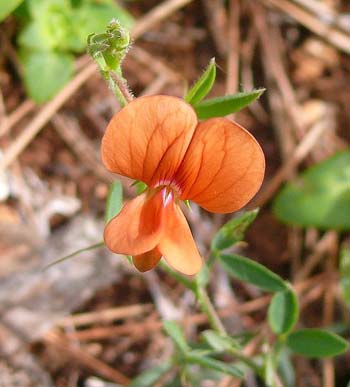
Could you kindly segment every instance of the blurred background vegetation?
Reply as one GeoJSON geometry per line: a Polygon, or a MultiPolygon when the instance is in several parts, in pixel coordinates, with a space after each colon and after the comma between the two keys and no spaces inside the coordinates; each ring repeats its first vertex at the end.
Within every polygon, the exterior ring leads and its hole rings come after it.
{"type": "MultiPolygon", "coordinates": [[[[267,172],[262,190],[248,207],[261,207],[260,212],[241,243],[234,248],[265,265],[292,283],[298,293],[301,310],[300,327],[325,327],[348,338],[350,329],[350,60],[350,3],[345,0],[168,0],[161,1],[66,0],[1,0],[0,7],[0,336],[0,386],[109,386],[124,385],[143,370],[166,359],[172,348],[161,330],[160,318],[195,317],[184,324],[188,337],[196,337],[197,328],[206,327],[187,291],[160,270],[141,276],[123,258],[98,249],[41,273],[41,267],[58,257],[101,240],[104,208],[109,184],[113,178],[100,163],[99,148],[100,140],[109,119],[120,108],[95,66],[85,53],[88,34],[104,31],[107,23],[114,17],[132,31],[133,45],[123,64],[124,75],[136,96],[161,93],[182,96],[189,85],[198,78],[212,57],[217,58],[217,78],[211,97],[264,87],[268,90],[256,103],[231,117],[247,128],[261,142],[267,161],[267,172]]],[[[225,311],[225,323],[232,333],[260,332],[247,353],[252,356],[269,342],[265,321],[269,298],[255,288],[232,280],[219,268],[214,268],[210,290],[218,310],[225,311]]],[[[291,357],[289,386],[347,386],[350,379],[350,358],[348,353],[334,360],[314,361],[291,357]]],[[[210,215],[194,206],[188,217],[201,251],[205,254],[217,229],[233,216],[210,215]]],[[[234,386],[232,380],[211,383],[203,373],[197,383],[201,386],[234,386]]],[[[123,181],[126,198],[133,193],[128,181],[123,181]]],[[[244,381],[246,386],[258,386],[254,379],[244,381]]]]}

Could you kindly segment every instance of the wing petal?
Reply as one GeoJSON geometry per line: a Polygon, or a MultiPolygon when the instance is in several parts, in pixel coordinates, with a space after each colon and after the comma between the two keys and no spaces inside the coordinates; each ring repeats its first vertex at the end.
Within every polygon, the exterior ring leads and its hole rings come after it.
{"type": "Polygon", "coordinates": [[[261,186],[264,177],[265,163],[264,155],[260,146],[253,136],[239,125],[225,118],[214,118],[202,122],[198,125],[190,145],[186,153],[184,160],[175,177],[176,183],[184,188],[181,197],[182,201],[186,199],[192,200],[208,211],[220,213],[227,213],[235,211],[241,208],[254,196],[261,186]]]}

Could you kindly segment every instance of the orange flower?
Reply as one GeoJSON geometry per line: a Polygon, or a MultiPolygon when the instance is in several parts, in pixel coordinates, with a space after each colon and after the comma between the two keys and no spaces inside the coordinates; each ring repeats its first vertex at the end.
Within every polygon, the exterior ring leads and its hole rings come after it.
{"type": "Polygon", "coordinates": [[[161,95],[142,97],[134,100],[114,116],[108,126],[102,141],[102,159],[107,169],[115,173],[145,182],[148,186],[146,192],[125,204],[120,213],[107,224],[104,233],[104,239],[108,248],[114,252],[133,256],[133,261],[137,269],[143,272],[152,269],[162,257],[175,269],[187,275],[193,275],[200,270],[202,261],[187,222],[179,206],[181,200],[191,200],[210,212],[229,213],[237,210],[244,206],[257,192],[263,180],[265,164],[263,153],[259,145],[252,135],[240,126],[224,118],[213,118],[199,123],[192,107],[181,99],[174,97],[161,95]]]}

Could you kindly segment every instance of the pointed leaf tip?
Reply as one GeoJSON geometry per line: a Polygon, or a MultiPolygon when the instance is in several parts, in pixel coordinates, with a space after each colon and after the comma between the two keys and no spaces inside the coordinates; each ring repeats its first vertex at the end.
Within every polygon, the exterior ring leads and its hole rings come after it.
{"type": "Polygon", "coordinates": [[[192,105],[196,105],[209,93],[213,86],[216,78],[216,65],[215,58],[212,58],[209,63],[207,68],[200,78],[198,79],[192,87],[187,93],[184,98],[186,102],[192,105]]]}
{"type": "Polygon", "coordinates": [[[237,112],[256,100],[262,95],[265,90],[264,87],[260,89],[256,89],[250,92],[242,92],[232,95],[228,95],[205,100],[195,105],[194,107],[199,118],[202,119],[206,119],[214,117],[219,117],[226,116],[233,113],[237,112]]]}
{"type": "Polygon", "coordinates": [[[227,273],[240,280],[251,284],[263,290],[273,292],[282,291],[288,289],[288,285],[283,280],[283,279],[262,265],[245,257],[237,255],[227,255],[221,254],[219,259],[227,273]]]}
{"type": "Polygon", "coordinates": [[[259,212],[259,208],[254,210],[245,212],[242,214],[233,218],[233,219],[224,224],[215,235],[213,239],[211,244],[211,248],[213,251],[222,250],[232,246],[238,242],[243,240],[245,232],[255,219],[259,212]]]}

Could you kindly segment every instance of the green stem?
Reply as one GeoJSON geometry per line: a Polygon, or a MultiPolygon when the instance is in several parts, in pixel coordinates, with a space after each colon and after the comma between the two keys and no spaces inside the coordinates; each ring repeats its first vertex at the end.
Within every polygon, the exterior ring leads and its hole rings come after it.
{"type": "Polygon", "coordinates": [[[110,74],[109,73],[106,77],[109,87],[112,91],[116,97],[121,107],[125,107],[128,103],[127,99],[125,97],[120,89],[110,74]]]}
{"type": "Polygon", "coordinates": [[[209,259],[208,257],[207,266],[209,270],[213,265],[217,258],[219,254],[220,253],[216,251],[212,251],[210,254],[209,259]]]}
{"type": "MultiPolygon", "coordinates": [[[[195,286],[196,284],[179,273],[172,270],[168,265],[161,261],[160,264],[161,268],[179,282],[189,289],[193,291],[200,306],[202,312],[206,315],[211,326],[215,331],[223,335],[228,335],[226,330],[219,317],[208,295],[205,288],[195,286]]],[[[244,355],[238,351],[233,348],[229,350],[229,353],[252,369],[256,374],[262,377],[263,376],[262,371],[254,362],[244,355]]]]}
{"type": "Polygon", "coordinates": [[[203,288],[197,288],[196,295],[198,301],[201,309],[203,313],[205,313],[212,328],[216,331],[221,334],[226,335],[227,333],[214,307],[211,302],[209,297],[205,289],[203,288]]]}
{"type": "Polygon", "coordinates": [[[255,373],[257,375],[261,377],[263,377],[263,372],[261,368],[257,365],[250,359],[241,353],[237,350],[233,348],[231,348],[228,352],[233,356],[252,369],[255,373]]]}
{"type": "Polygon", "coordinates": [[[160,267],[172,277],[177,281],[181,283],[187,288],[193,291],[194,291],[195,286],[193,281],[185,277],[181,274],[173,270],[162,260],[160,262],[160,267]]]}
{"type": "Polygon", "coordinates": [[[71,258],[84,252],[89,251],[93,249],[99,248],[105,245],[104,241],[102,241],[95,244],[79,249],[75,251],[74,252],[60,258],[44,266],[42,270],[45,270],[53,266],[71,258]]]}
{"type": "MultiPolygon", "coordinates": [[[[228,335],[228,334],[217,313],[214,307],[211,302],[209,297],[205,289],[198,288],[196,293],[197,299],[199,302],[202,311],[207,315],[209,323],[214,330],[223,335],[228,335]]],[[[231,348],[228,352],[243,363],[252,369],[257,375],[262,376],[262,370],[254,362],[234,348],[231,348]]]]}
{"type": "Polygon", "coordinates": [[[116,71],[112,71],[110,72],[109,73],[109,77],[114,84],[114,89],[118,89],[118,91],[122,96],[123,100],[123,104],[121,103],[122,107],[126,106],[126,104],[130,103],[134,98],[132,94],[130,92],[126,82],[122,77],[120,73],[119,75],[116,71]]]}

